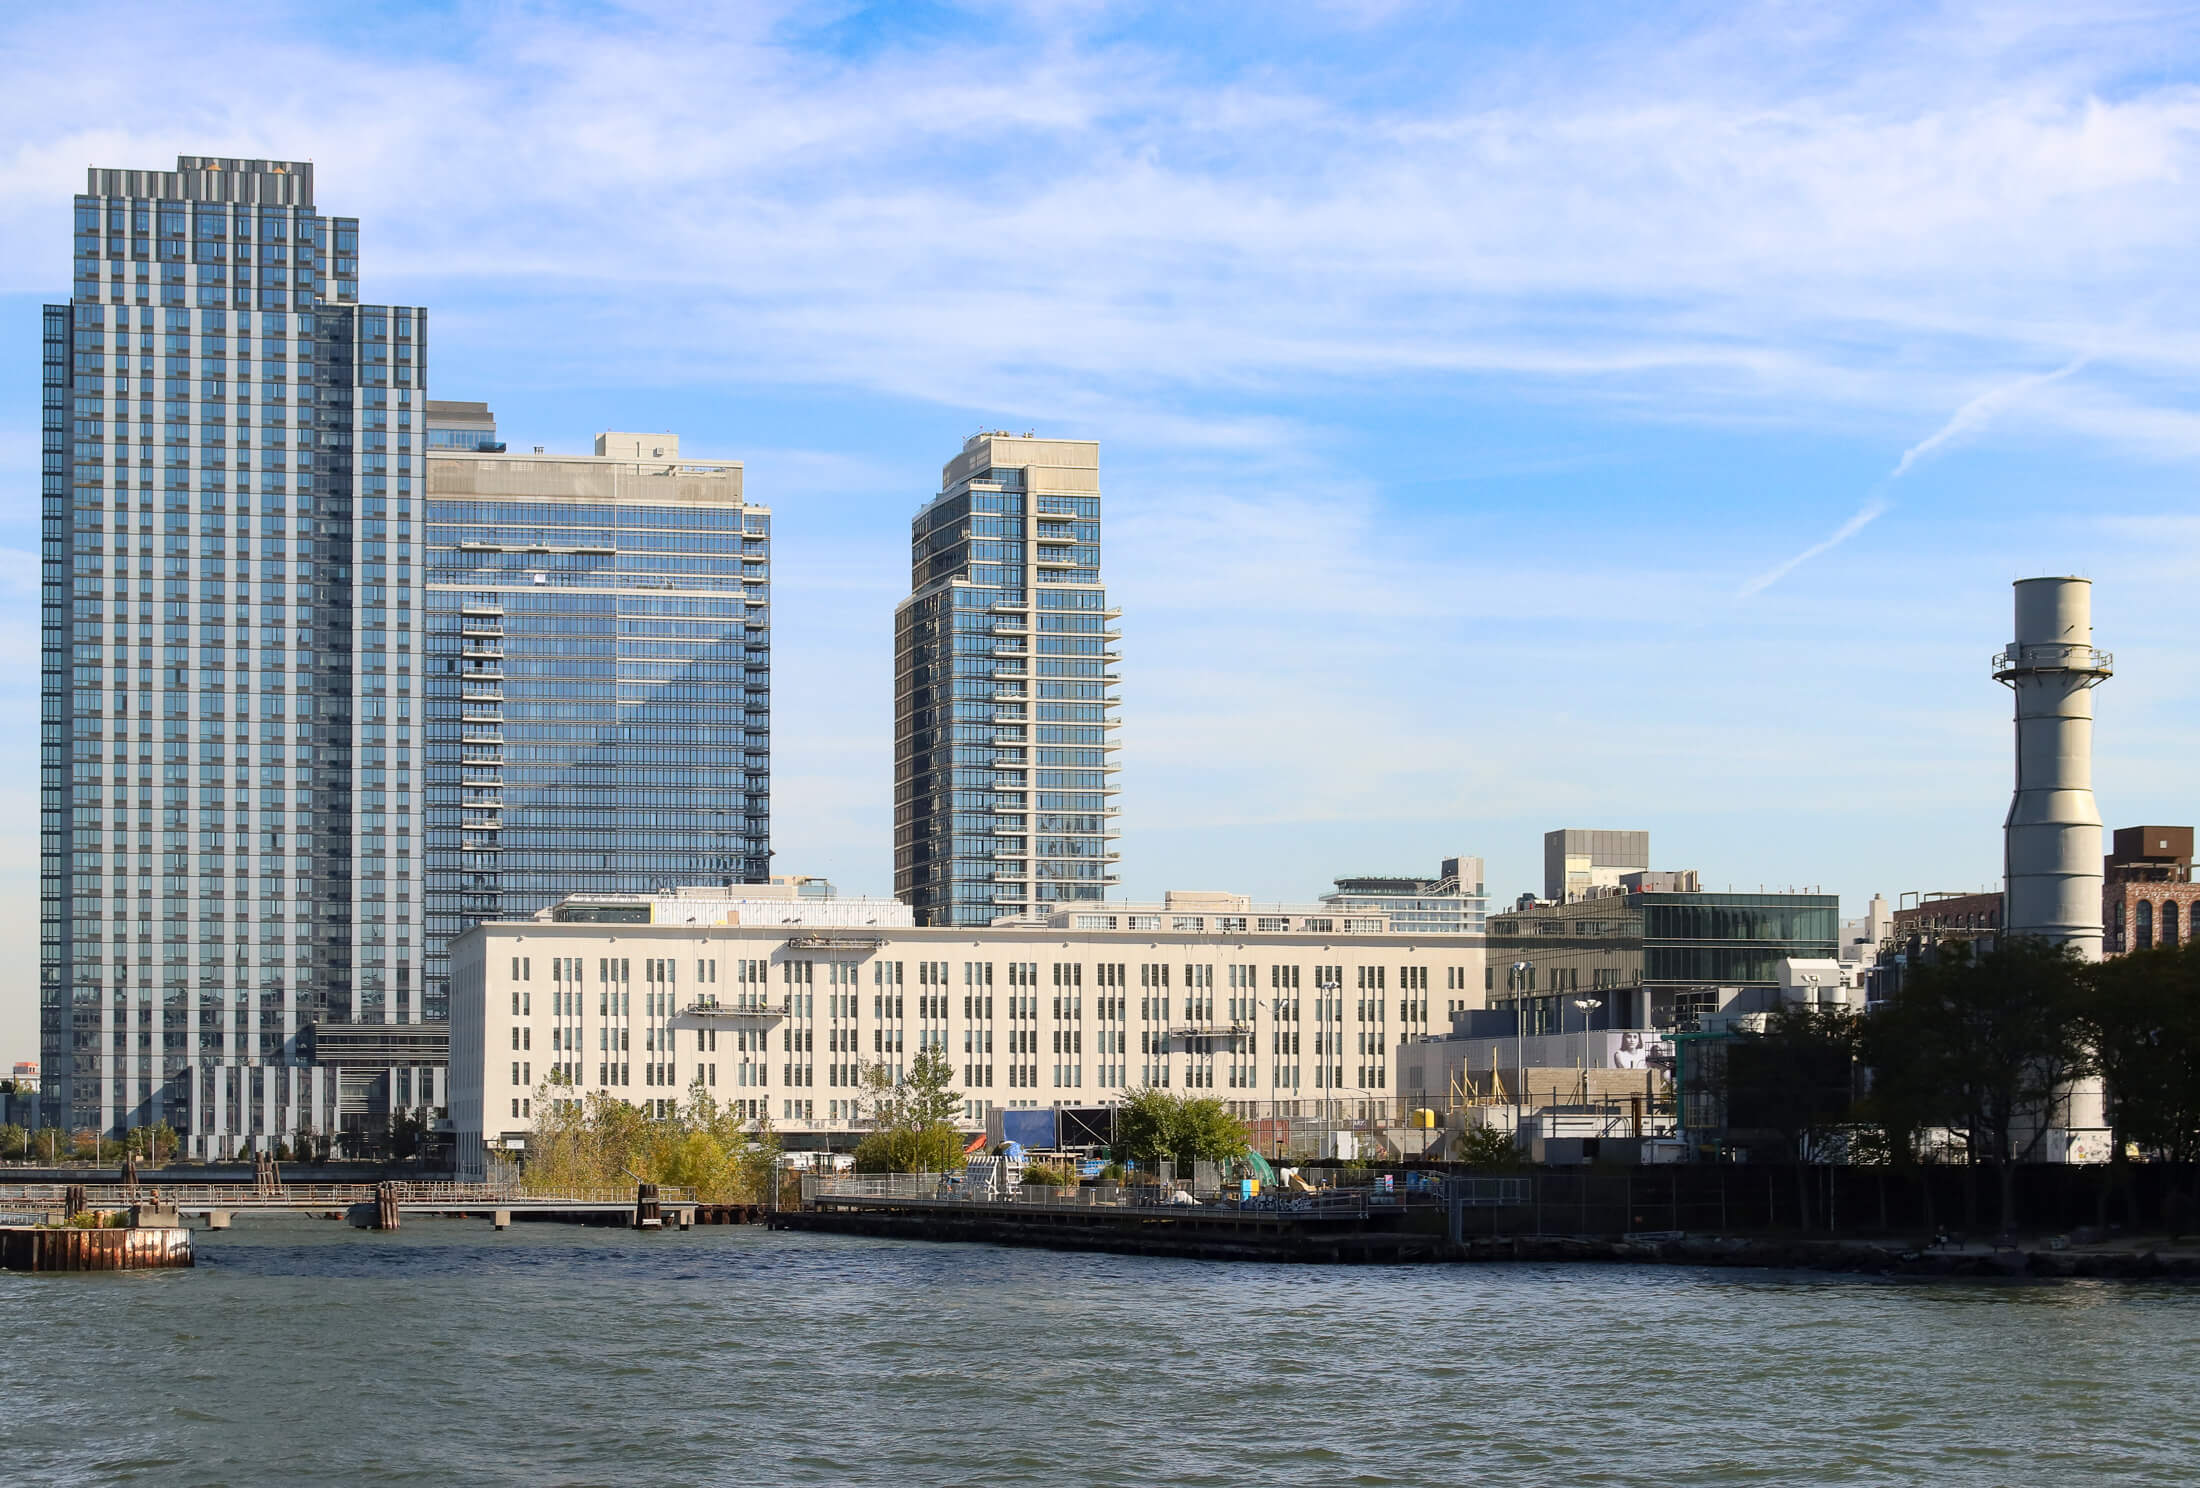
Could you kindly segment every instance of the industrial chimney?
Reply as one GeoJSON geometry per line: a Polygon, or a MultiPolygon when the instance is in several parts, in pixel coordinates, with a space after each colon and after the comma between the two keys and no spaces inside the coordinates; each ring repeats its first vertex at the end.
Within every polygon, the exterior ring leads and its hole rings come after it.
{"type": "Polygon", "coordinates": [[[2005,933],[2073,944],[2087,961],[2099,961],[2102,953],[2102,825],[2091,786],[2093,713],[2091,689],[2111,675],[2112,657],[2092,646],[2089,579],[2044,577],[2015,581],[2015,639],[1994,659],[1995,677],[2013,690],[2016,739],[2015,788],[2005,825],[2005,933]]]}

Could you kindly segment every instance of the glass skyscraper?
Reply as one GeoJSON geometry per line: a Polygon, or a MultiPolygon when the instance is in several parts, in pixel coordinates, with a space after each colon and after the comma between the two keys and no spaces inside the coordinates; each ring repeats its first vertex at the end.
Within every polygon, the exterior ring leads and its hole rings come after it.
{"type": "Polygon", "coordinates": [[[1109,609],[1100,575],[1101,521],[1097,443],[992,433],[973,435],[943,470],[942,490],[912,522],[912,593],[896,610],[895,890],[923,925],[985,925],[997,918],[1045,914],[1066,901],[1099,900],[1116,880],[1116,610],[1109,609]]]}
{"type": "MultiPolygon", "coordinates": [[[[46,1123],[109,1132],[165,1120],[187,1133],[193,1152],[225,1154],[308,1130],[330,1135],[363,1081],[395,1077],[389,1046],[350,1045],[375,1071],[315,1059],[316,1032],[420,1021],[418,613],[412,525],[422,472],[428,319],[419,308],[358,305],[358,223],[317,208],[309,163],[182,156],[173,171],[93,168],[74,206],[74,293],[43,312],[41,1026],[46,1123]]],[[[432,1075],[406,1070],[409,1104],[434,1105],[432,1075]]]]}
{"type": "Polygon", "coordinates": [[[482,404],[439,404],[430,436],[426,525],[429,1004],[440,1019],[448,1000],[447,944],[480,920],[522,918],[570,893],[664,893],[681,886],[764,882],[770,871],[770,511],[745,502],[740,463],[684,459],[674,434],[600,434],[592,456],[507,455],[482,404]]]}

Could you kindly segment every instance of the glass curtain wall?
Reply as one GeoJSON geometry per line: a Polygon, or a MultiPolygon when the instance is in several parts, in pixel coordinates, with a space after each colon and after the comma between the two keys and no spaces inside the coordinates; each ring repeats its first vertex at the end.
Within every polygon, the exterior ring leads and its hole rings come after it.
{"type": "Polygon", "coordinates": [[[521,918],[571,893],[662,892],[684,885],[764,882],[770,872],[770,511],[740,501],[737,466],[702,467],[732,472],[722,500],[651,500],[630,494],[634,483],[580,456],[561,463],[598,469],[605,498],[544,499],[493,494],[502,470],[549,468],[560,460],[474,462],[471,495],[439,494],[429,503],[427,542],[431,617],[429,692],[430,770],[428,899],[431,997],[447,1001],[447,943],[480,920],[521,918]]]}
{"type": "Polygon", "coordinates": [[[357,304],[358,223],[317,210],[308,163],[181,157],[174,171],[94,169],[74,206],[73,295],[43,312],[41,1120],[109,1132],[167,1120],[204,1156],[335,1127],[334,1073],[310,1065],[303,1035],[316,1020],[418,1018],[415,826],[419,809],[410,517],[420,468],[427,339],[424,310],[357,304]]]}

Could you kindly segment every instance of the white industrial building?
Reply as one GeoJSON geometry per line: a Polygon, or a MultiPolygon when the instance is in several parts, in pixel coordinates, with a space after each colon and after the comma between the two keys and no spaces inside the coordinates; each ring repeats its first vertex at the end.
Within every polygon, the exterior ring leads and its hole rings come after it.
{"type": "Polygon", "coordinates": [[[1036,920],[982,927],[912,927],[906,907],[880,900],[742,900],[739,888],[661,896],[575,896],[527,921],[482,923],[452,943],[451,1113],[462,1173],[480,1173],[490,1151],[523,1147],[538,1100],[604,1093],[667,1111],[695,1084],[748,1117],[766,1117],[797,1145],[857,1133],[860,1068],[874,1063],[898,1077],[921,1048],[941,1049],[955,1070],[972,1131],[992,1108],[1103,1105],[1147,1084],[1216,1096],[1251,1116],[1274,1114],[1276,1104],[1393,1102],[1397,1046],[1430,1031],[1430,1006],[1464,998],[1480,1006],[1485,981],[1482,937],[1393,930],[1383,914],[1340,915],[1322,906],[1257,906],[1236,895],[1172,894],[1160,905],[1088,905],[1036,920]]]}

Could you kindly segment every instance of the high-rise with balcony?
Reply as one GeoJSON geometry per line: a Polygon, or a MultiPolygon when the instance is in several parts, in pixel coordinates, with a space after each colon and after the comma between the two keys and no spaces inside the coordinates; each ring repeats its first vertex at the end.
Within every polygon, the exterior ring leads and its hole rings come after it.
{"type": "MultiPolygon", "coordinates": [[[[418,582],[413,527],[424,449],[427,319],[422,309],[358,304],[358,223],[316,205],[313,166],[300,162],[185,156],[170,170],[93,168],[74,205],[74,292],[43,315],[41,1020],[46,1122],[111,1132],[167,1120],[203,1155],[338,1128],[345,1088],[395,1074],[316,1059],[316,1033],[420,1021],[418,582]]],[[[415,1104],[438,1103],[424,1073],[415,1104]]],[[[392,1060],[399,1038],[362,1056],[392,1060]]]]}
{"type": "Polygon", "coordinates": [[[770,877],[770,511],[744,500],[741,464],[684,457],[675,434],[600,433],[590,455],[508,455],[485,405],[437,403],[430,422],[425,546],[427,630],[427,983],[435,1017],[448,1005],[447,945],[477,922],[524,917],[573,893],[666,893],[676,886],[758,884],[770,877]]]}
{"type": "Polygon", "coordinates": [[[1045,914],[1067,902],[1101,899],[1116,877],[1116,618],[1101,581],[1101,512],[1097,443],[988,432],[972,436],[943,470],[941,492],[918,513],[912,527],[912,592],[896,611],[895,891],[923,925],[986,925],[998,918],[1045,914]]]}

